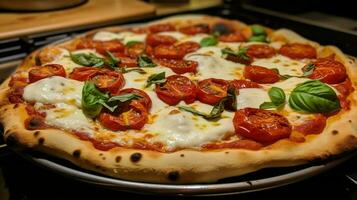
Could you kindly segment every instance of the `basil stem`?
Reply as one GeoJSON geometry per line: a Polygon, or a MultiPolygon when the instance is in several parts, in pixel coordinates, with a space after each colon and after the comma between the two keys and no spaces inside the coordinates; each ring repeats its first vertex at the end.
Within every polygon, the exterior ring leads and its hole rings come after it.
{"type": "Polygon", "coordinates": [[[146,55],[140,55],[138,58],[138,63],[140,67],[153,67],[158,66],[146,55]]]}
{"type": "Polygon", "coordinates": [[[201,38],[200,45],[203,47],[212,46],[216,46],[214,45],[218,44],[218,40],[214,37],[209,36],[211,37],[206,37],[202,39],[201,38]]]}
{"type": "Polygon", "coordinates": [[[121,69],[120,67],[120,72],[124,74],[124,73],[135,72],[139,73],[140,74],[146,74],[146,73],[143,69],[139,68],[130,68],[128,69],[124,67],[122,67],[121,69]]]}
{"type": "Polygon", "coordinates": [[[340,103],[338,98],[334,90],[329,86],[323,83],[318,80],[310,80],[298,85],[291,93],[289,99],[289,103],[290,107],[296,111],[312,113],[329,113],[334,112],[340,109],[340,103]]]}
{"type": "Polygon", "coordinates": [[[73,61],[78,64],[84,66],[97,67],[101,67],[105,65],[105,61],[104,58],[99,57],[92,53],[87,54],[83,53],[72,54],[71,52],[70,56],[73,61]]]}
{"type": "Polygon", "coordinates": [[[144,87],[148,87],[152,85],[153,84],[164,83],[166,81],[165,76],[165,72],[160,72],[162,73],[152,74],[152,75],[148,77],[146,86],[144,87]]]}
{"type": "Polygon", "coordinates": [[[277,108],[281,107],[285,104],[286,98],[286,96],[284,92],[281,88],[276,87],[272,87],[268,92],[268,94],[271,100],[271,102],[265,102],[260,105],[260,109],[264,109],[277,108]]]}

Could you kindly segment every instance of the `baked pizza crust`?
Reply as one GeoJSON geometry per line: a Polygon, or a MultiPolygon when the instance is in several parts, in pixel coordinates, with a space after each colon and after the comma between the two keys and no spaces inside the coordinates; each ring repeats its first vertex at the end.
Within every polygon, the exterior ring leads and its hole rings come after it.
{"type": "MultiPolygon", "coordinates": [[[[205,150],[201,151],[189,149],[166,153],[148,150],[129,149],[118,147],[105,151],[98,150],[88,141],[81,140],[71,133],[58,129],[32,130],[26,130],[23,123],[28,116],[24,104],[12,104],[8,102],[7,95],[9,89],[8,85],[9,79],[0,86],[0,119],[4,127],[4,136],[8,145],[15,149],[33,149],[68,160],[83,168],[113,177],[135,181],[177,184],[190,183],[214,182],[220,179],[244,174],[264,168],[273,167],[293,166],[309,162],[318,159],[325,159],[331,156],[355,149],[357,145],[357,91],[353,92],[349,97],[351,101],[351,109],[347,111],[343,110],[338,114],[328,118],[326,128],[320,135],[308,135],[305,142],[298,143],[287,140],[281,140],[260,150],[230,149],[205,150]]],[[[290,42],[308,43],[316,47],[318,52],[318,58],[335,53],[337,59],[345,65],[351,80],[357,80],[357,65],[354,59],[345,55],[337,48],[333,46],[321,46],[300,36],[292,31],[285,29],[279,29],[269,35],[274,40],[279,40],[290,42]]],[[[199,15],[174,16],[153,23],[171,22],[175,24],[186,25],[199,22],[212,23],[224,21],[231,23],[233,22],[215,17],[199,15]]],[[[39,51],[35,51],[19,66],[18,71],[27,69],[35,63],[39,51]]],[[[74,48],[72,40],[59,45],[69,49],[74,48]]],[[[247,25],[233,20],[234,25],[239,29],[247,25]]],[[[104,30],[118,31],[124,29],[120,27],[111,27],[104,30]]],[[[357,89],[357,82],[352,81],[353,87],[357,89]]],[[[94,30],[87,34],[93,34],[99,30],[94,30]]],[[[75,37],[74,42],[79,39],[75,37]]]]}

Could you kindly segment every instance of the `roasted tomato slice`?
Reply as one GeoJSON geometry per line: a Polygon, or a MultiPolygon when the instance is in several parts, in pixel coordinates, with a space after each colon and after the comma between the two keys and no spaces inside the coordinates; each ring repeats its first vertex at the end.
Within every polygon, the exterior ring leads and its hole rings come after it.
{"type": "Polygon", "coordinates": [[[178,74],[183,74],[189,72],[196,73],[197,71],[198,62],[194,61],[186,60],[182,60],[164,59],[157,61],[162,65],[169,68],[174,72],[178,74]]]}
{"type": "Polygon", "coordinates": [[[100,71],[91,78],[92,80],[98,88],[102,91],[107,91],[111,93],[112,94],[117,94],[120,89],[125,85],[125,81],[123,75],[120,73],[112,71],[106,70],[102,71],[100,71]]]}
{"type": "Polygon", "coordinates": [[[264,67],[251,65],[252,66],[246,66],[244,70],[244,77],[247,79],[249,79],[254,82],[263,84],[270,83],[274,83],[278,81],[279,81],[280,78],[278,73],[275,71],[264,67]]]}
{"type": "Polygon", "coordinates": [[[338,84],[333,85],[333,87],[337,89],[341,94],[342,95],[346,97],[352,92],[354,91],[354,88],[353,88],[351,80],[348,77],[346,80],[338,84]]]}
{"type": "Polygon", "coordinates": [[[221,79],[210,78],[198,82],[197,97],[197,98],[200,102],[212,105],[216,104],[219,101],[223,98],[227,96],[227,91],[229,84],[229,82],[225,80],[221,79]]]}
{"type": "Polygon", "coordinates": [[[50,64],[43,66],[39,66],[32,68],[29,72],[29,82],[32,83],[37,81],[41,79],[47,78],[53,76],[59,76],[66,77],[66,73],[65,70],[62,65],[56,64],[50,64]]]}
{"type": "Polygon", "coordinates": [[[258,44],[253,44],[255,45],[251,45],[248,47],[247,54],[249,57],[258,58],[268,58],[273,57],[276,53],[275,49],[269,46],[270,45],[258,44]]]}
{"type": "Polygon", "coordinates": [[[151,46],[166,45],[171,45],[177,42],[177,41],[174,37],[166,35],[154,34],[149,34],[146,38],[146,43],[151,46]]]}
{"type": "Polygon", "coordinates": [[[199,49],[200,48],[200,44],[199,44],[196,42],[190,41],[185,42],[181,43],[176,46],[179,50],[181,50],[185,52],[185,54],[193,52],[199,49]]]}
{"type": "Polygon", "coordinates": [[[273,143],[281,139],[289,137],[291,133],[292,129],[290,124],[288,120],[283,116],[279,114],[272,111],[252,108],[239,109],[241,110],[236,111],[233,121],[234,126],[236,134],[255,141],[262,143],[273,143]]]}
{"type": "Polygon", "coordinates": [[[106,55],[106,51],[113,52],[122,52],[125,50],[125,46],[121,42],[117,40],[103,41],[95,41],[91,39],[87,38],[86,39],[82,39],[77,45],[77,49],[87,49],[87,48],[91,49],[95,48],[97,52],[101,54],[106,55]]]}
{"type": "Polygon", "coordinates": [[[313,72],[309,77],[309,78],[314,79],[318,79],[322,82],[330,84],[337,84],[342,82],[346,80],[347,76],[345,66],[340,62],[335,60],[333,55],[325,58],[319,58],[314,62],[312,63],[316,66],[313,72]]]}
{"type": "Polygon", "coordinates": [[[149,26],[148,28],[151,33],[165,32],[170,31],[175,31],[176,29],[172,24],[164,23],[162,24],[157,24],[149,26]]]}
{"type": "Polygon", "coordinates": [[[233,80],[229,82],[229,85],[236,89],[237,94],[239,93],[239,89],[246,88],[260,88],[261,86],[257,83],[247,80],[233,80]]]}
{"type": "Polygon", "coordinates": [[[134,100],[128,105],[124,108],[120,109],[120,112],[111,114],[109,113],[101,113],[99,117],[99,120],[102,125],[106,128],[115,131],[122,131],[130,129],[140,130],[146,123],[148,119],[148,114],[147,110],[142,104],[137,101],[134,100]]]}
{"type": "Polygon", "coordinates": [[[136,94],[142,97],[142,98],[135,100],[137,101],[143,105],[147,110],[151,110],[150,109],[152,105],[152,102],[150,97],[147,94],[147,93],[141,90],[133,88],[128,88],[121,90],[119,93],[119,95],[131,93],[136,94]]]}
{"type": "Polygon", "coordinates": [[[309,134],[317,134],[321,133],[324,129],[326,125],[326,119],[327,119],[324,115],[320,114],[317,114],[315,115],[309,119],[303,121],[299,124],[295,125],[293,125],[293,130],[300,132],[306,135],[309,134]]]}
{"type": "Polygon", "coordinates": [[[306,44],[294,43],[290,43],[292,44],[286,44],[281,47],[279,51],[279,53],[285,56],[289,57],[293,59],[302,59],[307,58],[312,59],[317,57],[317,53],[315,48],[313,46],[306,44]]]}
{"type": "Polygon", "coordinates": [[[154,47],[154,51],[153,53],[156,58],[173,59],[181,59],[184,57],[185,53],[185,51],[176,47],[176,46],[161,45],[154,47]]]}
{"type": "Polygon", "coordinates": [[[162,84],[157,84],[155,90],[159,99],[160,99],[169,105],[174,105],[178,104],[181,100],[185,101],[187,104],[192,103],[195,101],[196,95],[196,85],[188,78],[184,76],[176,75],[172,75],[168,77],[167,76],[166,82],[162,84]]]}
{"type": "Polygon", "coordinates": [[[222,42],[242,42],[246,41],[246,37],[245,39],[244,35],[237,31],[237,32],[230,33],[221,35],[218,37],[218,40],[222,42]]]}
{"type": "Polygon", "coordinates": [[[206,24],[195,24],[197,25],[193,25],[180,28],[179,31],[185,34],[192,35],[194,35],[200,33],[209,33],[210,31],[210,29],[208,25],[206,24]]]}
{"type": "Polygon", "coordinates": [[[132,44],[128,46],[128,44],[125,49],[125,53],[130,57],[132,58],[136,58],[144,52],[146,47],[145,48],[145,44],[141,42],[137,42],[139,43],[132,44]]]}
{"type": "Polygon", "coordinates": [[[120,60],[119,64],[117,65],[120,67],[137,67],[138,65],[137,58],[131,57],[130,58],[127,54],[121,53],[113,53],[114,56],[120,60]]]}
{"type": "Polygon", "coordinates": [[[84,81],[88,80],[92,77],[101,70],[99,68],[91,67],[78,67],[73,70],[69,76],[69,78],[80,81],[84,81]]]}

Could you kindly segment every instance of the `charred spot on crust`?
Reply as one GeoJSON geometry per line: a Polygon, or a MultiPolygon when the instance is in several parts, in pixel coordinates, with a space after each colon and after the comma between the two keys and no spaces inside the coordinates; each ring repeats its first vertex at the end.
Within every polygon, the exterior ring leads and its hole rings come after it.
{"type": "Polygon", "coordinates": [[[35,136],[33,137],[38,137],[40,133],[40,131],[35,131],[33,135],[35,136]]]}
{"type": "Polygon", "coordinates": [[[338,130],[332,130],[332,134],[335,135],[337,135],[339,133],[338,130]]]}
{"type": "Polygon", "coordinates": [[[115,161],[117,163],[119,163],[121,160],[121,156],[116,156],[115,161]]]}
{"type": "Polygon", "coordinates": [[[82,152],[78,149],[74,151],[73,151],[72,155],[76,158],[79,158],[81,153],[82,152]]]}
{"type": "Polygon", "coordinates": [[[249,181],[245,182],[251,186],[253,185],[251,181],[249,181]]]}
{"type": "Polygon", "coordinates": [[[226,150],[225,154],[229,154],[228,150],[227,152],[226,150]]]}
{"type": "Polygon", "coordinates": [[[107,157],[102,157],[102,160],[105,160],[106,158],[107,157]]]}
{"type": "Polygon", "coordinates": [[[348,120],[349,123],[352,123],[352,120],[348,120]]]}
{"type": "Polygon", "coordinates": [[[133,153],[130,157],[131,161],[135,163],[140,161],[140,160],[142,156],[142,154],[140,153],[133,153]]]}
{"type": "Polygon", "coordinates": [[[178,171],[172,171],[168,173],[168,179],[172,181],[177,181],[180,175],[178,171]]]}
{"type": "Polygon", "coordinates": [[[15,105],[14,103],[13,109],[15,109],[19,106],[17,102],[15,105]]]}
{"type": "Polygon", "coordinates": [[[11,147],[15,147],[18,146],[19,142],[17,138],[14,134],[10,134],[6,139],[6,141],[7,145],[11,147]]]}
{"type": "Polygon", "coordinates": [[[38,139],[38,143],[39,145],[43,145],[45,141],[45,139],[41,137],[41,138],[38,139]]]}
{"type": "Polygon", "coordinates": [[[40,128],[43,124],[42,119],[41,119],[37,117],[33,117],[29,119],[27,125],[27,129],[32,130],[34,130],[40,128]]]}
{"type": "Polygon", "coordinates": [[[42,64],[39,56],[37,54],[35,57],[35,63],[37,66],[41,66],[42,64]]]}
{"type": "Polygon", "coordinates": [[[184,157],[186,155],[182,154],[181,153],[180,157],[184,157]]]}

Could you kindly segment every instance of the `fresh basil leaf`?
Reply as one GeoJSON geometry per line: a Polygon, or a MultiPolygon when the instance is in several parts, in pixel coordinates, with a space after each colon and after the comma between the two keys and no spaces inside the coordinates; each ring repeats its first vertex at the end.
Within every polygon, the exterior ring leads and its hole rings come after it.
{"type": "Polygon", "coordinates": [[[116,111],[114,110],[119,106],[117,105],[112,105],[106,104],[108,103],[104,100],[101,99],[97,102],[99,103],[106,108],[112,112],[116,111]]]}
{"type": "Polygon", "coordinates": [[[202,39],[201,38],[200,45],[203,47],[212,46],[216,46],[214,45],[218,44],[218,42],[217,38],[213,37],[206,37],[202,39]]]}
{"type": "Polygon", "coordinates": [[[105,65],[105,61],[103,58],[99,57],[92,53],[87,54],[83,53],[72,54],[71,52],[70,56],[73,61],[78,64],[84,66],[97,67],[101,67],[105,65]]]}
{"type": "Polygon", "coordinates": [[[229,48],[225,48],[221,50],[222,55],[228,55],[226,54],[230,55],[229,54],[231,55],[238,56],[238,52],[236,52],[229,48]]]}
{"type": "Polygon", "coordinates": [[[338,98],[334,90],[327,85],[317,80],[311,80],[298,85],[291,93],[289,99],[289,104],[291,108],[297,111],[312,113],[329,113],[334,112],[340,109],[340,103],[338,98]]]}
{"type": "Polygon", "coordinates": [[[127,93],[129,94],[125,94],[114,96],[110,98],[109,98],[108,102],[118,101],[122,103],[128,101],[135,99],[139,99],[143,97],[142,96],[132,93],[127,93]]]}
{"type": "Polygon", "coordinates": [[[165,76],[165,72],[160,72],[162,73],[152,74],[152,75],[148,77],[146,86],[144,87],[148,87],[152,85],[152,84],[156,84],[163,83],[166,81],[165,76]]]}
{"type": "Polygon", "coordinates": [[[122,73],[137,72],[140,74],[146,74],[146,73],[143,69],[139,68],[132,68],[128,69],[124,67],[122,68],[121,68],[120,72],[122,73]]]}
{"type": "Polygon", "coordinates": [[[260,105],[260,109],[264,109],[277,108],[281,107],[285,104],[286,98],[286,96],[284,92],[281,88],[276,87],[272,87],[268,92],[268,94],[270,98],[271,102],[265,102],[260,105]]]}
{"type": "Polygon", "coordinates": [[[307,77],[311,75],[315,69],[317,67],[313,64],[310,64],[306,66],[303,68],[303,73],[302,77],[307,77]]]}
{"type": "Polygon", "coordinates": [[[233,87],[229,87],[227,91],[227,97],[225,97],[226,101],[225,99],[224,106],[226,110],[235,111],[237,110],[237,98],[236,89],[233,87]]]}
{"type": "Polygon", "coordinates": [[[108,94],[103,93],[97,89],[94,83],[89,81],[86,81],[84,85],[82,91],[82,99],[81,103],[83,111],[85,115],[91,118],[93,118],[99,114],[102,109],[103,105],[101,104],[104,102],[109,98],[108,94]]]}
{"type": "Polygon", "coordinates": [[[262,26],[256,25],[252,25],[251,28],[253,35],[257,36],[258,35],[266,35],[266,31],[265,30],[262,26]]]}
{"type": "Polygon", "coordinates": [[[242,48],[241,48],[236,52],[229,48],[222,49],[221,52],[224,58],[225,57],[228,55],[230,55],[235,56],[239,58],[240,62],[249,61],[252,59],[247,55],[247,52],[248,48],[244,47],[242,48]]]}
{"type": "Polygon", "coordinates": [[[153,67],[158,66],[146,55],[140,55],[138,58],[138,63],[140,67],[153,67]]]}
{"type": "Polygon", "coordinates": [[[208,114],[195,110],[194,108],[187,106],[178,106],[179,109],[185,111],[189,112],[195,115],[201,116],[205,118],[207,115],[208,114]]]}
{"type": "Polygon", "coordinates": [[[135,44],[141,43],[143,42],[132,40],[134,41],[128,41],[126,44],[126,46],[131,46],[135,44]]]}
{"type": "Polygon", "coordinates": [[[267,40],[266,35],[255,35],[251,36],[248,40],[250,42],[267,42],[267,40]]]}
{"type": "Polygon", "coordinates": [[[112,52],[106,51],[107,54],[109,59],[104,63],[108,66],[109,66],[109,67],[114,69],[115,68],[119,66],[117,66],[120,62],[120,60],[111,53],[112,52]]]}

